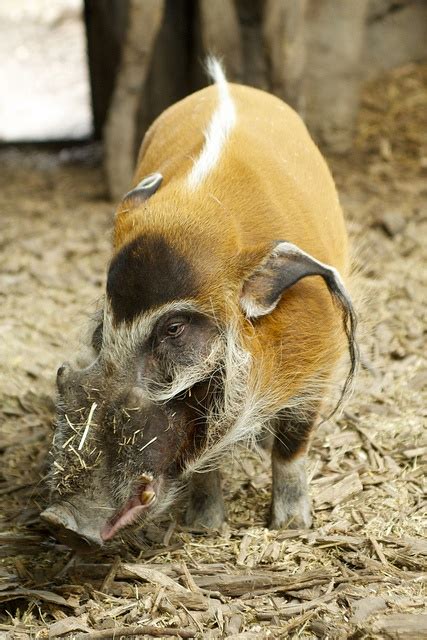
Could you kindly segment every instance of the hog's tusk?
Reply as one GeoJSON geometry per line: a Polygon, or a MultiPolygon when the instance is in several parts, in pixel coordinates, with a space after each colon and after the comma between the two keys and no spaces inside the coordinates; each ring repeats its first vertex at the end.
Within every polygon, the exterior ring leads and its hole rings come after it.
{"type": "Polygon", "coordinates": [[[145,506],[149,506],[155,500],[156,496],[155,492],[151,490],[145,490],[140,494],[140,498],[141,504],[145,506]]]}

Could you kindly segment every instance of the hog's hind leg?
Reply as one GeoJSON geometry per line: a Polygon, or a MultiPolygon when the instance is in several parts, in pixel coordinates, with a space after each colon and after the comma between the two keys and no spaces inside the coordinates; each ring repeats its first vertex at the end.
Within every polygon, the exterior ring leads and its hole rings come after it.
{"type": "Polygon", "coordinates": [[[304,415],[292,414],[284,412],[274,421],[274,440],[272,452],[272,494],[269,527],[273,529],[289,528],[294,529],[310,527],[312,522],[310,501],[305,466],[306,452],[309,436],[316,418],[317,412],[311,410],[304,415]]]}
{"type": "Polygon", "coordinates": [[[220,470],[213,470],[203,473],[195,473],[190,480],[189,497],[189,501],[185,517],[185,525],[200,529],[218,529],[224,521],[225,517],[225,509],[222,494],[220,470]]]}

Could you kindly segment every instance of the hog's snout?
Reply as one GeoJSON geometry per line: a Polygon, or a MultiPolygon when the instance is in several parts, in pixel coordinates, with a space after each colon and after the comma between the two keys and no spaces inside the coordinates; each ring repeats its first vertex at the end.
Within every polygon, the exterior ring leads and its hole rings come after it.
{"type": "Polygon", "coordinates": [[[83,552],[90,552],[94,547],[103,545],[103,541],[100,534],[101,524],[88,517],[83,517],[79,514],[73,513],[70,507],[62,504],[54,504],[41,513],[41,517],[47,524],[49,528],[58,540],[78,551],[83,552]]]}
{"type": "Polygon", "coordinates": [[[75,394],[75,389],[80,385],[86,381],[96,385],[95,378],[100,372],[98,359],[93,360],[93,354],[89,354],[84,351],[77,356],[78,357],[74,363],[65,362],[57,368],[56,381],[59,392],[67,397],[71,394],[72,398],[75,394]]]}

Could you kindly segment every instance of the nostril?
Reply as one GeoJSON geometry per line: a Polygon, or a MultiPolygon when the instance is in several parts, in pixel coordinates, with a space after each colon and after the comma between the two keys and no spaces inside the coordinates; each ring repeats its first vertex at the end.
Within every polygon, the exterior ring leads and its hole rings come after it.
{"type": "Polygon", "coordinates": [[[58,378],[62,377],[67,367],[66,363],[64,363],[58,368],[57,373],[57,378],[58,378]]]}
{"type": "Polygon", "coordinates": [[[68,363],[64,363],[58,368],[57,373],[56,380],[57,386],[59,390],[60,391],[64,389],[63,385],[64,385],[66,377],[66,373],[69,368],[69,367],[68,363]]]}

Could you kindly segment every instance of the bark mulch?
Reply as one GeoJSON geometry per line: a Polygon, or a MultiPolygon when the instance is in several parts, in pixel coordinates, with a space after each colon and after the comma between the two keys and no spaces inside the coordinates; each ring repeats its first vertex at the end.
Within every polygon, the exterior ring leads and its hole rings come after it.
{"type": "Polygon", "coordinates": [[[1,428],[0,639],[157,637],[258,639],[265,638],[427,638],[426,579],[427,575],[426,458],[426,332],[427,142],[427,67],[415,65],[394,71],[366,89],[354,152],[346,158],[329,158],[355,242],[360,273],[358,286],[367,301],[362,307],[362,352],[364,365],[353,396],[342,414],[319,427],[313,440],[310,467],[314,517],[313,530],[272,532],[265,528],[270,490],[269,464],[254,453],[236,450],[224,474],[229,520],[219,532],[203,533],[185,530],[172,520],[147,528],[138,547],[121,547],[116,543],[90,556],[77,556],[50,536],[37,517],[47,498],[43,480],[52,422],[55,368],[76,348],[79,333],[102,291],[108,257],[113,208],[106,198],[97,150],[93,147],[48,152],[39,149],[1,150],[0,196],[2,217],[0,299],[0,412],[1,428]]]}

